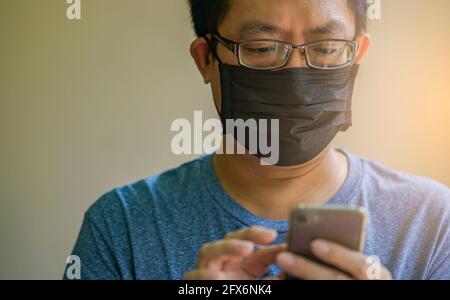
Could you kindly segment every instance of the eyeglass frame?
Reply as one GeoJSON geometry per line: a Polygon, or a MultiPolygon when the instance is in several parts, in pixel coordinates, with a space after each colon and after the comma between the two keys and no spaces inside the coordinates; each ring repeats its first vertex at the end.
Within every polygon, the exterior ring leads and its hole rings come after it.
{"type": "MultiPolygon", "coordinates": [[[[277,40],[273,39],[257,39],[243,40],[238,42],[227,39],[221,36],[217,33],[218,34],[211,34],[212,38],[216,40],[226,48],[232,52],[236,56],[239,65],[245,67],[257,70],[276,70],[285,67],[288,63],[293,53],[294,49],[299,49],[302,56],[303,56],[308,67],[315,69],[326,70],[334,70],[344,68],[353,65],[356,61],[357,56],[359,51],[359,45],[356,40],[336,39],[326,39],[314,41],[299,45],[297,45],[284,41],[277,40]],[[290,50],[289,54],[286,59],[285,63],[281,66],[277,67],[263,68],[256,68],[243,64],[241,59],[240,52],[240,45],[249,42],[275,42],[284,44],[290,46],[290,50]],[[349,63],[345,65],[337,67],[329,68],[322,68],[315,66],[311,65],[308,59],[305,48],[311,45],[316,44],[323,42],[345,42],[353,45],[354,49],[354,55],[353,60],[349,63]]],[[[212,46],[211,44],[213,41],[204,36],[213,54],[219,62],[219,63],[223,64],[217,53],[217,51],[215,48],[217,45],[212,46]]]]}

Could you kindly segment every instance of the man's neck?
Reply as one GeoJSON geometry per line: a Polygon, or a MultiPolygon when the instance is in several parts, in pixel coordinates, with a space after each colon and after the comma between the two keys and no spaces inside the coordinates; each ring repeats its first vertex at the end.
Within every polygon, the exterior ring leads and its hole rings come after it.
{"type": "Polygon", "coordinates": [[[271,220],[287,220],[291,209],[298,204],[305,204],[322,205],[329,201],[338,191],[344,183],[348,173],[348,162],[345,155],[329,146],[316,157],[305,165],[285,168],[261,166],[258,159],[251,155],[214,155],[214,168],[222,186],[227,193],[244,208],[256,215],[271,220]]]}

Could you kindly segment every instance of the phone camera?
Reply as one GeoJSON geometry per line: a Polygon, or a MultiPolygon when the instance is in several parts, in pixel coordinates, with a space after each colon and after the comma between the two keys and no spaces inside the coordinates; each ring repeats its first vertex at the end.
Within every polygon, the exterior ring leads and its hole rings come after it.
{"type": "Polygon", "coordinates": [[[305,215],[301,215],[301,214],[297,216],[297,222],[303,223],[307,222],[307,217],[305,215]]]}
{"type": "Polygon", "coordinates": [[[298,223],[302,223],[311,224],[319,222],[320,217],[317,215],[298,215],[296,219],[296,220],[298,223]]]}

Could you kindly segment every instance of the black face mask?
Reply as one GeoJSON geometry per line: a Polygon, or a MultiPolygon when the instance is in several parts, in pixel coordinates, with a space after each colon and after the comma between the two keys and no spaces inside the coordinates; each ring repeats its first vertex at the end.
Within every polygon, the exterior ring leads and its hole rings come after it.
{"type": "MultiPolygon", "coordinates": [[[[291,166],[303,164],[311,160],[330,144],[339,131],[345,131],[352,125],[351,104],[354,85],[359,65],[355,65],[335,70],[321,70],[309,68],[289,68],[268,71],[251,69],[239,66],[219,64],[221,83],[221,116],[224,132],[230,134],[236,138],[235,132],[228,132],[226,125],[226,119],[237,120],[279,120],[279,158],[277,166],[291,166]]],[[[237,141],[249,150],[247,136],[244,141],[237,141]]],[[[258,150],[255,155],[264,160],[265,156],[258,150]]],[[[270,141],[270,125],[266,130],[269,137],[265,140],[270,141]]]]}

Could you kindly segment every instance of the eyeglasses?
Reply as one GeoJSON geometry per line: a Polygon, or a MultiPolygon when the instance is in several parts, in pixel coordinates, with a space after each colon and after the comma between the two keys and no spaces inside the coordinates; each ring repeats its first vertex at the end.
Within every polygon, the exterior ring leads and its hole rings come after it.
{"type": "MultiPolygon", "coordinates": [[[[287,42],[269,39],[263,39],[247,40],[239,42],[235,42],[222,37],[215,33],[212,38],[217,41],[236,55],[239,65],[254,69],[265,70],[279,69],[285,66],[288,62],[294,49],[299,49],[306,62],[309,67],[317,69],[337,69],[346,67],[354,64],[358,49],[358,45],[356,41],[352,41],[339,39],[330,39],[317,41],[301,45],[294,45],[287,42]]],[[[220,61],[215,50],[215,46],[210,45],[215,56],[220,61]]]]}

